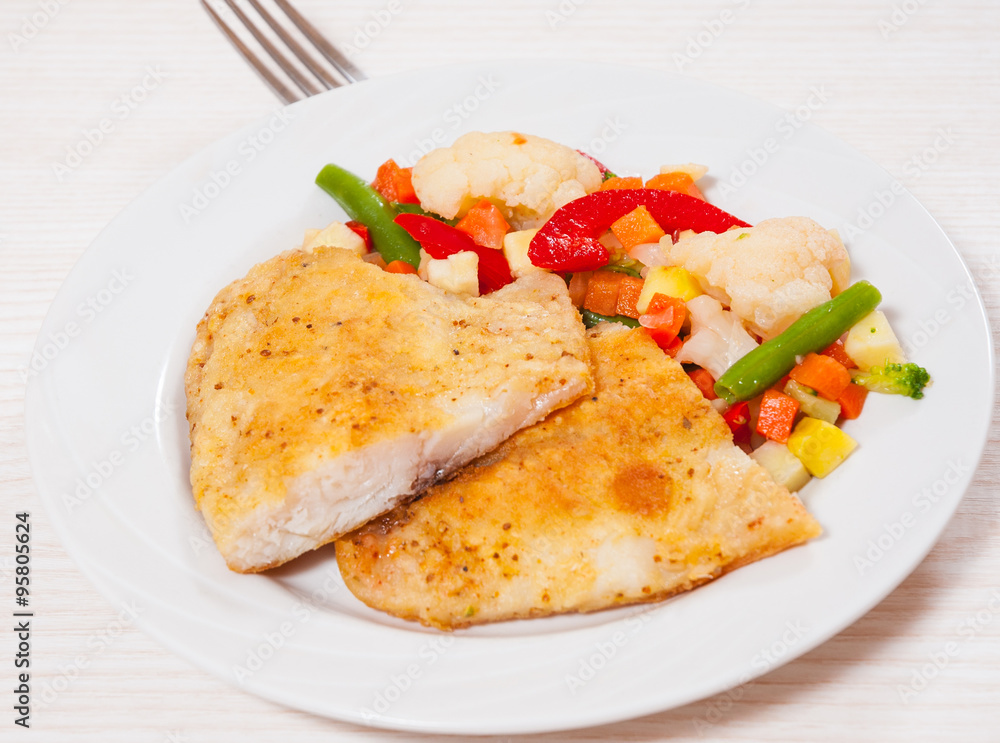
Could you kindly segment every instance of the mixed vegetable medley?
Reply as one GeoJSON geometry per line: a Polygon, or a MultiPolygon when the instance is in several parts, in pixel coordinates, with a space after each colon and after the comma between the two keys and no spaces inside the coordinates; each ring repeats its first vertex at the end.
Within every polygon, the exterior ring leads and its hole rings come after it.
{"type": "Polygon", "coordinates": [[[721,412],[736,441],[791,492],[833,471],[858,445],[837,423],[859,417],[870,391],[921,398],[930,378],[926,370],[908,360],[879,305],[881,293],[867,281],[850,282],[850,260],[839,237],[806,217],[770,219],[753,226],[708,203],[697,184],[707,168],[692,164],[665,166],[649,178],[616,175],[588,155],[539,137],[512,132],[473,133],[424,157],[412,168],[403,168],[390,159],[380,166],[372,184],[334,164],[325,166],[315,181],[344,208],[352,221],[307,236],[307,247],[329,243],[350,247],[391,273],[412,273],[447,291],[475,296],[492,292],[530,271],[553,271],[562,276],[585,325],[613,321],[645,330],[665,353],[680,361],[702,393],[721,412]]]}

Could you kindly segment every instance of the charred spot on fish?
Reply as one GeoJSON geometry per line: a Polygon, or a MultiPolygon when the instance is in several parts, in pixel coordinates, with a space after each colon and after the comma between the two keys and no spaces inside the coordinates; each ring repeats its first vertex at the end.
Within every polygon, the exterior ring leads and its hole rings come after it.
{"type": "Polygon", "coordinates": [[[246,300],[246,304],[252,304],[255,300],[255,295],[252,294],[247,296],[246,300]]]}
{"type": "Polygon", "coordinates": [[[457,349],[453,349],[453,354],[456,356],[460,355],[460,351],[457,349]]]}
{"type": "Polygon", "coordinates": [[[297,323],[300,322],[300,317],[296,316],[297,317],[292,317],[291,320],[293,323],[297,323]]]}
{"type": "Polygon", "coordinates": [[[628,513],[649,516],[659,513],[666,513],[670,508],[672,496],[672,482],[668,475],[655,464],[648,462],[640,461],[619,470],[614,477],[611,488],[611,495],[618,509],[628,513]]]}
{"type": "Polygon", "coordinates": [[[223,384],[221,382],[215,384],[214,387],[215,390],[219,390],[223,388],[223,384]]]}
{"type": "Polygon", "coordinates": [[[512,524],[509,522],[507,522],[502,525],[502,529],[506,531],[511,529],[512,524]]]}
{"type": "Polygon", "coordinates": [[[763,516],[761,516],[752,521],[748,525],[748,529],[753,530],[758,527],[763,523],[763,516]]]}
{"type": "Polygon", "coordinates": [[[690,420],[685,416],[686,417],[682,417],[682,425],[686,430],[690,430],[692,428],[692,424],[690,420]]]}

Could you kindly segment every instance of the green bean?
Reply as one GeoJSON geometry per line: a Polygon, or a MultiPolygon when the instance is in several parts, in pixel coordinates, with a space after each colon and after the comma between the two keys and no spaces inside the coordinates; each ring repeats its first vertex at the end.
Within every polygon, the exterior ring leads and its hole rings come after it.
{"type": "Polygon", "coordinates": [[[872,285],[862,279],[829,301],[807,312],[778,336],[764,343],[740,359],[719,378],[714,387],[716,394],[730,403],[751,399],[777,382],[797,364],[797,357],[826,348],[851,327],[875,309],[881,301],[881,293],[872,285]]]}
{"type": "Polygon", "coordinates": [[[418,268],[420,261],[420,246],[402,227],[393,222],[396,213],[385,199],[362,179],[339,166],[329,164],[324,167],[316,178],[316,183],[336,200],[352,220],[356,220],[367,227],[374,247],[387,263],[400,259],[418,268]]]}
{"type": "Polygon", "coordinates": [[[581,313],[583,322],[587,328],[593,327],[600,322],[616,322],[632,328],[640,327],[639,321],[623,315],[609,316],[602,315],[588,310],[582,310],[581,313]]]}

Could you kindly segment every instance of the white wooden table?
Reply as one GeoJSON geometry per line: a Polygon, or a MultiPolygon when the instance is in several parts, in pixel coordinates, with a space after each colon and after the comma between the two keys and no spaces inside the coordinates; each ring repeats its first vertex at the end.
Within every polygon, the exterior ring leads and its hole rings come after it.
{"type": "MultiPolygon", "coordinates": [[[[87,741],[327,741],[432,739],[356,727],[286,709],[246,694],[171,655],[98,594],[62,549],[37,498],[24,451],[23,373],[48,304],[79,255],[122,207],[191,153],[275,108],[276,100],[226,43],[194,0],[5,0],[0,8],[0,402],[0,605],[11,605],[14,513],[33,512],[34,705],[30,732],[15,728],[9,690],[0,696],[0,740],[87,741]],[[49,704],[40,703],[46,684],[60,691],[49,704]]],[[[506,57],[582,58],[671,70],[734,88],[793,110],[819,89],[827,98],[811,119],[877,161],[901,180],[935,216],[969,263],[989,310],[996,315],[1000,296],[1000,4],[992,0],[814,0],[741,0],[678,4],[638,0],[569,0],[486,2],[482,0],[357,0],[335,3],[299,0],[299,7],[339,44],[357,48],[356,62],[371,76],[451,62],[506,57]],[[386,25],[370,25],[391,5],[396,11],[386,25]]],[[[606,727],[540,736],[537,740],[912,741],[1000,741],[1000,507],[995,496],[1000,476],[1000,432],[992,426],[989,447],[966,498],[935,549],[911,577],[866,617],[817,649],[740,690],[679,709],[606,727]]],[[[5,622],[0,638],[0,689],[12,689],[14,637],[5,622]]]]}

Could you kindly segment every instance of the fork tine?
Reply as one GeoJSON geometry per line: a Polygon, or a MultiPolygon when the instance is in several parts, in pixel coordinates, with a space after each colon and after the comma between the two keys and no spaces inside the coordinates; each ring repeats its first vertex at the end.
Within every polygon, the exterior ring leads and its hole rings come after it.
{"type": "Polygon", "coordinates": [[[318,94],[321,90],[315,83],[304,75],[259,29],[246,15],[234,0],[224,0],[225,4],[230,8],[268,54],[295,83],[309,96],[318,94]]]}
{"type": "Polygon", "coordinates": [[[324,36],[309,22],[286,0],[274,0],[275,4],[286,14],[299,29],[327,59],[344,77],[347,83],[356,82],[367,79],[365,75],[341,52],[326,40],[324,36]]]}
{"type": "Polygon", "coordinates": [[[254,69],[277,96],[287,105],[303,98],[301,94],[296,93],[281,81],[242,41],[232,30],[225,21],[215,10],[207,0],[201,0],[202,5],[219,28],[241,55],[254,69]]]}
{"type": "Polygon", "coordinates": [[[281,23],[276,20],[267,9],[262,6],[259,0],[247,0],[250,4],[293,53],[299,61],[303,63],[328,89],[333,89],[351,81],[338,79],[334,77],[306,51],[281,23]]]}

